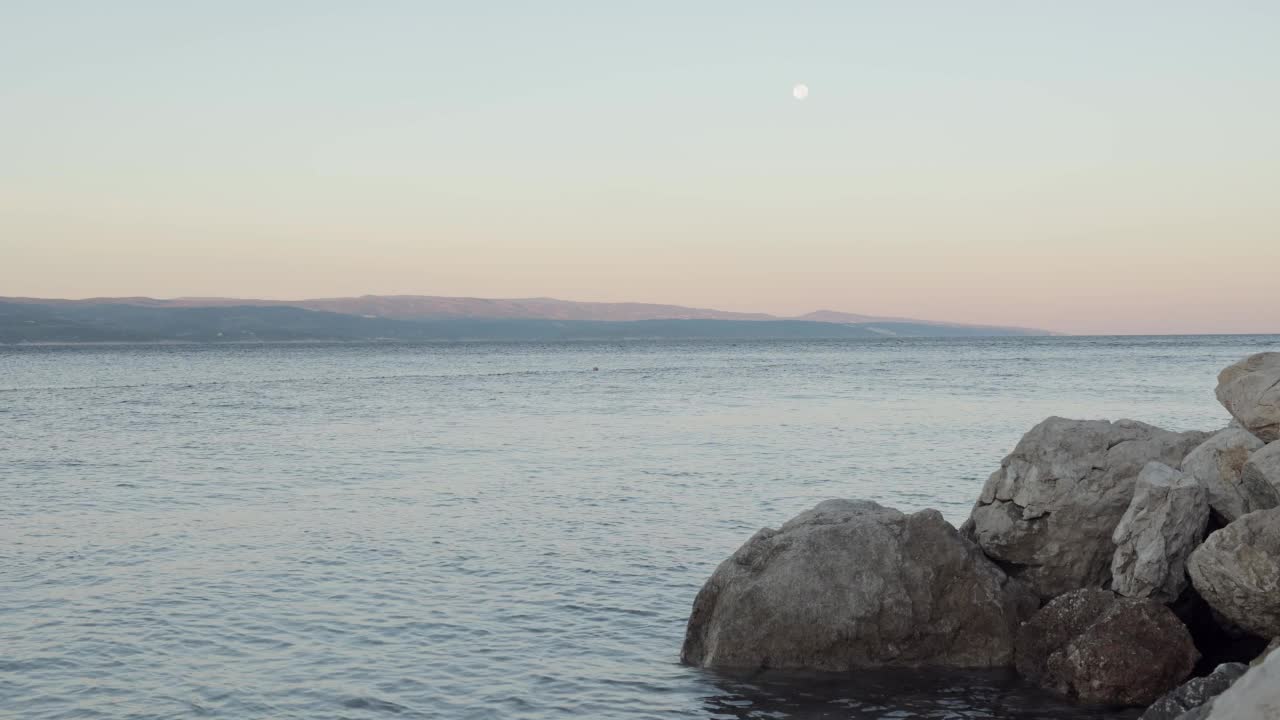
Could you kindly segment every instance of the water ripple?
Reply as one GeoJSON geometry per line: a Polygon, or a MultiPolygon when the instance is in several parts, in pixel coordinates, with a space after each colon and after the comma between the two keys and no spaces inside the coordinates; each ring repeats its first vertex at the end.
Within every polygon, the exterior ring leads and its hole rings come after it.
{"type": "Polygon", "coordinates": [[[692,598],[716,564],[753,533],[829,497],[868,497],[909,510],[937,506],[952,520],[962,520],[983,481],[1024,430],[1044,416],[1137,417],[1175,428],[1216,428],[1227,421],[1211,394],[1217,370],[1246,353],[1280,346],[1280,338],[1054,339],[779,343],[628,343],[0,348],[0,648],[0,696],[4,710],[28,718],[564,718],[1001,718],[1132,717],[1070,708],[1000,675],[729,676],[682,667],[676,660],[692,598]]]}

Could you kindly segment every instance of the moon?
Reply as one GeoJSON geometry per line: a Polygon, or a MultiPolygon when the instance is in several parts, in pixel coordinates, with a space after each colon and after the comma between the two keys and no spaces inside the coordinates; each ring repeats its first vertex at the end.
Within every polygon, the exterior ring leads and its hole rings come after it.
{"type": "Polygon", "coordinates": [[[809,95],[809,87],[805,84],[801,83],[794,86],[792,92],[794,99],[802,101],[809,95]]]}

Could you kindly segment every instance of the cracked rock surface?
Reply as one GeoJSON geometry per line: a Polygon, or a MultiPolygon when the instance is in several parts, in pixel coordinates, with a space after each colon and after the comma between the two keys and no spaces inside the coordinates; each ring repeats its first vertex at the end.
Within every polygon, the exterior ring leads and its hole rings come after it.
{"type": "Polygon", "coordinates": [[[1169,604],[1178,599],[1187,584],[1185,564],[1188,557],[1204,538],[1210,512],[1207,492],[1195,479],[1159,462],[1150,462],[1139,474],[1131,503],[1113,533],[1113,540],[1117,546],[1112,562],[1113,589],[1126,597],[1147,598],[1169,604]]]}
{"type": "Polygon", "coordinates": [[[1105,421],[1068,419],[1053,416],[1036,425],[1021,440],[986,483],[965,530],[1006,571],[1027,582],[1045,600],[1078,588],[1107,586],[1111,580],[1111,564],[1117,548],[1111,536],[1131,503],[1138,474],[1151,461],[1178,468],[1187,454],[1211,435],[1203,432],[1173,432],[1133,420],[1105,421]]]}

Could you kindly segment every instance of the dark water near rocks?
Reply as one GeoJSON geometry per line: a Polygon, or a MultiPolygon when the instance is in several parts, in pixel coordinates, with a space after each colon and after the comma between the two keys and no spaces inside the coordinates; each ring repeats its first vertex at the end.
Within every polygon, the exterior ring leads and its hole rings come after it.
{"type": "Polygon", "coordinates": [[[1141,419],[1177,429],[1221,427],[1228,418],[1212,397],[1216,371],[1246,354],[1280,347],[1280,336],[1098,339],[898,340],[851,342],[67,347],[0,349],[0,714],[37,718],[953,718],[1132,717],[1072,709],[999,676],[925,673],[828,677],[734,677],[681,667],[676,659],[692,597],[715,565],[754,532],[831,497],[866,497],[910,511],[932,505],[960,522],[987,476],[1027,428],[1047,415],[1141,419]]]}

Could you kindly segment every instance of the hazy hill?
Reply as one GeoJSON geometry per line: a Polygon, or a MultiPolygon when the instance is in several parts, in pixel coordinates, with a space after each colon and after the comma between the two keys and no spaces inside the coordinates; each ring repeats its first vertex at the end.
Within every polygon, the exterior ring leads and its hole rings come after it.
{"type": "Polygon", "coordinates": [[[798,316],[794,319],[824,322],[840,323],[844,324],[888,321],[897,322],[901,321],[910,322],[926,322],[899,317],[875,316],[842,312],[829,310],[820,310],[798,316]]]}
{"type": "Polygon", "coordinates": [[[418,321],[443,318],[536,319],[576,321],[709,320],[764,321],[794,320],[842,324],[901,323],[957,328],[979,328],[997,334],[1049,334],[1039,330],[980,326],[896,317],[885,317],[821,310],[794,318],[786,318],[760,313],[742,313],[664,304],[580,302],[548,298],[498,299],[406,295],[383,296],[366,295],[361,297],[308,299],[283,301],[277,300],[195,297],[160,299],[138,297],[116,298],[93,298],[81,300],[23,298],[0,298],[0,301],[65,307],[103,305],[122,305],[161,308],[228,307],[234,306],[291,307],[372,318],[418,321]]]}
{"type": "Polygon", "coordinates": [[[975,331],[971,334],[994,334],[998,335],[1009,334],[1046,335],[1054,334],[1047,331],[1029,328],[981,325],[962,323],[935,321],[926,321],[901,317],[880,317],[826,310],[820,310],[800,316],[794,319],[847,324],[874,325],[888,331],[899,326],[915,326],[923,323],[927,325],[958,330],[975,331]]]}
{"type": "Polygon", "coordinates": [[[0,301],[61,305],[122,304],[157,307],[289,306],[336,313],[407,320],[435,318],[508,318],[621,321],[672,319],[774,320],[783,319],[768,314],[732,312],[661,304],[581,302],[548,298],[504,299],[398,295],[388,296],[366,295],[357,297],[290,300],[275,300],[205,297],[185,297],[166,299],[135,297],[74,300],[27,298],[0,298],[0,301]]]}
{"type": "Polygon", "coordinates": [[[307,341],[388,341],[509,340],[539,341],[605,339],[809,339],[870,338],[887,336],[928,337],[987,334],[991,331],[908,323],[843,324],[795,320],[654,319],[625,321],[559,320],[540,318],[431,317],[414,321],[322,311],[284,305],[219,305],[190,307],[162,301],[144,304],[82,301],[51,303],[0,301],[0,343],[307,341]]]}
{"type": "Polygon", "coordinates": [[[415,325],[398,321],[320,312],[286,306],[162,307],[121,303],[73,303],[58,305],[0,302],[0,342],[141,342],[174,341],[205,342],[240,340],[284,341],[305,340],[351,340],[383,337],[413,339],[422,332],[415,325]]]}
{"type": "Polygon", "coordinates": [[[778,319],[766,314],[739,313],[660,304],[579,302],[544,298],[514,299],[495,299],[418,296],[360,296],[362,297],[306,300],[290,304],[316,310],[402,319],[417,319],[447,317],[488,318],[513,318],[608,321],[627,321],[673,319],[766,320],[778,319]]]}

